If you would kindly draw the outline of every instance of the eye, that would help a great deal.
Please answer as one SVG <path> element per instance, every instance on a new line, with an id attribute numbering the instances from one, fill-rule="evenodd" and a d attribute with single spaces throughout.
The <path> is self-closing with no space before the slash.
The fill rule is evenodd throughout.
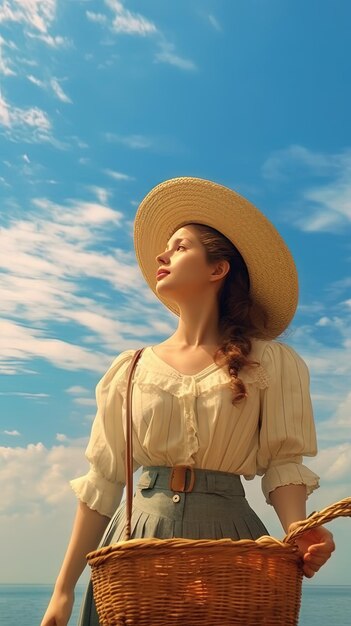
<path id="1" fill-rule="evenodd" d="M 177 250 L 181 248 L 185 249 L 187 248 L 183 245 L 178 245 Z"/>

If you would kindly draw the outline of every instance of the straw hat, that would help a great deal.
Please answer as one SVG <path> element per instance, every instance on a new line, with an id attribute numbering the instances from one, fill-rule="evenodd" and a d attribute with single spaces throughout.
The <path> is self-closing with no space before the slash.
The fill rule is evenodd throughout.
<path id="1" fill-rule="evenodd" d="M 155 294 L 170 310 L 179 315 L 178 307 L 156 293 L 156 274 L 158 266 L 155 257 L 164 250 L 173 232 L 185 224 L 194 222 L 209 225 L 222 233 L 236 246 L 246 263 L 250 278 L 250 294 L 253 302 L 252 319 L 263 319 L 260 311 L 264 311 L 266 319 L 264 327 L 260 324 L 259 338 L 272 339 L 280 335 L 290 323 L 295 313 L 298 299 L 298 281 L 296 267 L 290 251 L 275 227 L 253 204 L 232 190 L 209 180 L 189 177 L 183 177 L 167 180 L 153 188 L 139 204 L 134 223 L 134 243 L 137 260 L 147 282 Z"/>

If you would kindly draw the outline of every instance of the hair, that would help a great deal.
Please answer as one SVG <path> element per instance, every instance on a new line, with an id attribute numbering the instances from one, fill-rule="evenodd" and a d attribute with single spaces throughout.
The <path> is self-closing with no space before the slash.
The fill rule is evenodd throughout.
<path id="1" fill-rule="evenodd" d="M 245 366 L 256 367 L 259 363 L 248 358 L 251 351 L 252 345 L 250 337 L 257 336 L 258 327 L 254 323 L 250 317 L 250 311 L 252 307 L 252 301 L 250 295 L 250 280 L 248 270 L 243 258 L 238 250 L 230 240 L 217 230 L 207 225 L 195 223 L 189 223 L 185 225 L 194 227 L 197 232 L 199 240 L 205 249 L 206 259 L 209 264 L 221 260 L 228 260 L 230 268 L 218 292 L 219 314 L 219 328 L 222 339 L 222 343 L 215 353 L 214 360 L 217 365 L 227 366 L 229 374 L 231 378 L 230 387 L 233 393 L 232 404 L 234 405 L 248 396 L 245 385 L 238 375 L 241 368 Z"/>

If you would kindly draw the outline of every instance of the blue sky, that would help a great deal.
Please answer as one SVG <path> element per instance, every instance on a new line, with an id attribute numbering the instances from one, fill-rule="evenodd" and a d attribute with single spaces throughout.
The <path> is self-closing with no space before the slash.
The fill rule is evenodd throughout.
<path id="1" fill-rule="evenodd" d="M 0 521 L 1 550 L 8 567 L 2 569 L 0 582 L 51 582 L 55 578 L 66 543 L 76 502 L 67 480 L 86 471 L 84 451 L 95 410 L 94 390 L 97 382 L 115 356 L 123 350 L 160 342 L 176 328 L 177 319 L 159 303 L 144 282 L 135 261 L 132 234 L 134 214 L 141 198 L 159 181 L 179 175 L 202 176 L 232 187 L 255 203 L 275 224 L 294 253 L 300 277 L 300 303 L 296 317 L 282 340 L 293 346 L 309 364 L 320 454 L 306 464 L 321 475 L 321 487 L 309 500 L 309 512 L 350 495 L 351 451 L 351 317 L 350 226 L 351 218 L 350 35 L 351 5 L 345 0 L 275 1 L 231 0 L 74 1 L 20 0 L 3 2 L 0 7 L 0 271 L 2 312 L 0 342 L 0 471 L 2 495 Z M 333 523 L 338 551 L 313 583 L 350 584 L 349 519 Z M 283 536 L 273 510 L 264 504 L 259 480 L 245 484 L 249 500 L 276 536 Z"/>

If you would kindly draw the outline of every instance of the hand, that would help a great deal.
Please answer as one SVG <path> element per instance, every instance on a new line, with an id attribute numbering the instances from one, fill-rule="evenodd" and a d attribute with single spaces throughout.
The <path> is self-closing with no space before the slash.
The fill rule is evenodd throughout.
<path id="1" fill-rule="evenodd" d="M 54 591 L 47 609 L 40 626 L 67 626 L 72 612 L 74 601 L 74 592 L 62 592 Z"/>
<path id="2" fill-rule="evenodd" d="M 332 533 L 322 526 L 320 526 L 305 532 L 295 540 L 299 548 L 303 561 L 303 570 L 304 574 L 307 578 L 311 578 L 330 557 L 332 553 L 335 549 L 335 545 Z M 289 527 L 289 533 L 296 527 L 297 523 L 293 522 Z"/>

